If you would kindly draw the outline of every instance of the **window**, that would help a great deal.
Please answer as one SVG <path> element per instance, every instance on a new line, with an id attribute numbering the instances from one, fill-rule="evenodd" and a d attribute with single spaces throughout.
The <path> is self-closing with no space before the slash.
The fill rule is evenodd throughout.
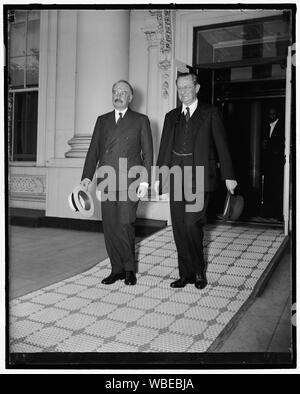
<path id="1" fill-rule="evenodd" d="M 228 63 L 232 66 L 241 67 L 247 65 L 267 64 L 278 62 L 287 57 L 287 48 L 290 43 L 291 30 L 290 17 L 289 12 L 285 12 L 279 16 L 252 20 L 242 21 L 203 27 L 198 27 L 194 28 L 194 54 L 193 65 L 201 67 L 216 68 L 219 66 L 223 67 Z"/>
<path id="2" fill-rule="evenodd" d="M 37 128 L 38 94 L 39 62 L 40 11 L 20 11 L 16 10 L 14 11 L 9 11 L 8 36 L 8 66 L 9 70 L 8 91 L 8 110 L 9 114 L 8 121 L 10 159 L 14 161 L 36 161 L 37 141 Z"/>

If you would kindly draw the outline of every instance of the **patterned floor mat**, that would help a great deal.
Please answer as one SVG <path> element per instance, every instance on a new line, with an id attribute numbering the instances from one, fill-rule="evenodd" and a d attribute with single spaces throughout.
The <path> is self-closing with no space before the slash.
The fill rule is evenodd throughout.
<path id="1" fill-rule="evenodd" d="M 121 280 L 109 286 L 102 285 L 100 280 L 110 273 L 110 266 L 108 258 L 101 262 L 88 271 L 11 301 L 9 310 L 10 316 L 10 353 L 54 352 L 207 352 L 233 322 L 234 318 L 256 290 L 263 275 L 270 266 L 271 261 L 284 239 L 281 229 L 266 229 L 226 224 L 206 226 L 204 239 L 205 253 L 208 263 L 207 276 L 209 284 L 204 290 L 198 290 L 191 283 L 182 289 L 173 289 L 169 286 L 171 281 L 178 278 L 177 257 L 171 226 L 164 229 L 140 242 L 136 247 L 139 264 L 138 282 L 136 286 L 126 286 Z"/>

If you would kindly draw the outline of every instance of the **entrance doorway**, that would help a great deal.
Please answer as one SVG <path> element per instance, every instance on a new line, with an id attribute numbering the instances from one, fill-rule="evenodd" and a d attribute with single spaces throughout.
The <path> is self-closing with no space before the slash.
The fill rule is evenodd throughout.
<path id="1" fill-rule="evenodd" d="M 239 84 L 239 89 L 235 86 L 233 95 L 222 96 L 215 85 L 211 95 L 215 97 L 213 103 L 219 107 L 222 113 L 235 173 L 238 184 L 236 192 L 244 197 L 245 204 L 241 220 L 245 221 L 268 222 L 271 220 L 274 223 L 282 224 L 282 220 L 273 218 L 268 214 L 269 210 L 267 204 L 264 172 L 266 157 L 265 159 L 264 142 L 269 135 L 270 125 L 269 112 L 271 108 L 276 108 L 282 122 L 284 122 L 285 116 L 285 93 L 284 89 L 280 89 L 276 93 L 268 91 L 267 86 L 260 91 L 260 95 L 256 95 L 251 94 L 251 88 L 247 82 Z M 208 212 L 212 219 L 222 212 L 227 191 L 223 181 L 219 188 L 212 196 Z M 283 186 L 278 189 L 274 198 L 282 202 L 283 200 Z M 283 215 L 282 207 L 279 216 Z"/>
<path id="2" fill-rule="evenodd" d="M 278 110 L 280 118 L 284 119 L 285 97 L 272 98 L 268 97 L 260 98 L 253 98 L 249 97 L 242 100 L 228 100 L 221 102 L 224 118 L 225 125 L 228 135 L 229 145 L 238 184 L 237 192 L 244 196 L 245 206 L 243 215 L 245 220 L 258 220 L 268 218 L 268 211 L 264 178 L 264 172 L 265 160 L 263 146 L 269 132 L 269 112 L 272 107 Z M 277 190 L 274 197 L 282 201 L 283 191 L 283 186 L 281 190 Z"/>
<path id="3" fill-rule="evenodd" d="M 229 146 L 238 183 L 236 192 L 243 195 L 245 202 L 245 207 L 241 220 L 250 221 L 266 221 L 266 194 L 264 170 L 266 152 L 263 148 L 265 139 L 270 129 L 269 111 L 272 106 L 278 109 L 283 125 L 285 117 L 286 71 L 286 63 L 288 47 L 291 42 L 291 16 L 289 12 L 284 12 L 277 16 L 194 28 L 193 59 L 193 71 L 197 74 L 201 87 L 198 99 L 218 105 L 223 115 L 225 127 L 228 135 Z M 212 196 L 208 210 L 208 215 L 214 218 L 217 214 L 222 213 L 227 190 L 221 181 L 220 188 Z M 283 200 L 283 186 L 276 189 L 276 196 L 281 201 Z M 281 216 L 283 212 L 283 207 L 281 202 Z"/>

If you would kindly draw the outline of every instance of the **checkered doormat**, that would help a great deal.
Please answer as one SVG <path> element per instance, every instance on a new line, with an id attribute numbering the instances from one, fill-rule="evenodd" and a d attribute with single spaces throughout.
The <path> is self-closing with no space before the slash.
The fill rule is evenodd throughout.
<path id="1" fill-rule="evenodd" d="M 110 273 L 110 264 L 108 259 L 101 262 L 88 271 L 11 301 L 10 306 L 10 328 L 9 332 L 11 353 L 51 352 L 205 352 L 212 349 L 257 290 L 261 280 L 272 263 L 272 259 L 285 238 L 280 229 L 268 229 L 226 224 L 206 226 L 204 239 L 205 253 L 208 263 L 207 276 L 209 284 L 204 290 L 198 290 L 192 283 L 181 289 L 170 288 L 170 282 L 178 278 L 177 257 L 171 226 L 166 228 L 140 242 L 136 247 L 139 264 L 138 281 L 136 286 L 126 286 L 121 280 L 109 286 L 101 284 L 101 280 Z"/>

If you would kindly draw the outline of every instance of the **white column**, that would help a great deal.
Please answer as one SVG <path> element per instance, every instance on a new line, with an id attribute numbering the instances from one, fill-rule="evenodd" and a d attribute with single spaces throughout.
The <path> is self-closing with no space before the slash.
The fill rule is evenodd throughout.
<path id="1" fill-rule="evenodd" d="M 38 127 L 37 150 L 37 166 L 43 166 L 48 159 L 55 156 L 55 149 L 54 145 L 56 125 L 56 115 L 55 111 L 56 105 L 56 96 L 57 60 L 57 46 L 58 24 L 58 10 L 45 10 L 41 11 L 40 48 L 39 81 L 38 112 Z"/>
<path id="2" fill-rule="evenodd" d="M 52 120 L 49 132 L 52 154 L 47 156 L 47 179 L 46 212 L 47 216 L 83 219 L 82 215 L 72 212 L 68 204 L 68 197 L 73 188 L 80 182 L 84 161 L 96 120 L 97 116 L 112 110 L 111 91 L 113 83 L 120 79 L 128 79 L 129 71 L 129 40 L 130 10 L 74 10 L 74 11 L 58 11 L 57 32 L 56 47 L 56 59 L 55 64 L 56 78 L 48 79 L 48 86 L 51 82 L 56 95 L 52 107 L 55 111 L 47 112 Z M 101 218 L 100 204 L 96 198 L 95 192 L 96 182 L 92 182 L 90 191 L 95 205 L 95 211 L 93 220 Z"/>
<path id="3" fill-rule="evenodd" d="M 73 137 L 74 133 L 76 113 L 76 104 L 75 100 L 76 94 L 76 88 L 77 66 L 76 62 L 77 56 L 77 27 L 79 11 L 59 10 L 58 26 L 57 49 L 56 83 L 55 122 L 55 137 L 54 141 L 55 151 L 54 158 L 64 158 L 66 152 L 69 148 L 67 141 Z"/>
<path id="4" fill-rule="evenodd" d="M 129 71 L 129 25 L 130 19 L 128 10 L 87 10 L 78 12 L 77 29 L 76 83 L 75 96 L 75 124 L 74 137 L 68 141 L 71 148 L 65 155 L 67 157 L 80 158 L 85 156 L 89 145 L 92 132 L 97 116 L 112 110 L 111 95 L 112 84 L 120 79 L 128 79 Z"/>

